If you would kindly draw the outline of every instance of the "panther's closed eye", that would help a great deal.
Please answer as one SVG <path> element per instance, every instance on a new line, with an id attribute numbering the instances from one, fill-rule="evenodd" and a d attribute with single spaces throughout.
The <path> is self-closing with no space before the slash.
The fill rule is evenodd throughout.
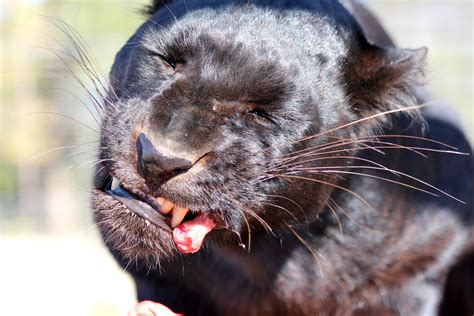
<path id="1" fill-rule="evenodd" d="M 276 124 L 275 120 L 272 117 L 269 113 L 261 109 L 257 108 L 253 108 L 253 109 L 247 111 L 246 114 L 250 114 L 259 119 L 264 120 L 271 123 Z"/>
<path id="2" fill-rule="evenodd" d="M 151 54 L 154 56 L 158 57 L 164 64 L 166 66 L 172 68 L 175 72 L 178 65 L 178 63 L 174 61 L 169 57 L 160 53 L 152 51 L 151 50 Z"/>
<path id="3" fill-rule="evenodd" d="M 260 120 L 262 122 L 277 124 L 272 117 L 268 112 L 258 107 L 254 103 L 256 102 L 244 102 L 232 101 L 220 102 L 215 100 L 213 106 L 213 111 L 229 116 L 236 115 L 236 114 L 249 116 L 254 119 Z"/>

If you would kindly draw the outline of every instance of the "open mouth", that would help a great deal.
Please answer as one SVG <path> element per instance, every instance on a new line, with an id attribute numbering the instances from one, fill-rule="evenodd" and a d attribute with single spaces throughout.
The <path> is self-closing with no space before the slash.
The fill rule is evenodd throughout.
<path id="1" fill-rule="evenodd" d="M 133 193 L 125 188 L 116 177 L 111 177 L 105 186 L 104 191 L 125 205 L 127 209 L 153 224 L 159 228 L 169 232 L 172 231 L 173 239 L 179 251 L 183 253 L 193 253 L 198 251 L 201 247 L 205 237 L 216 225 L 215 221 L 202 212 L 195 212 L 191 211 L 187 208 L 182 207 L 162 197 L 154 198 L 141 193 Z"/>

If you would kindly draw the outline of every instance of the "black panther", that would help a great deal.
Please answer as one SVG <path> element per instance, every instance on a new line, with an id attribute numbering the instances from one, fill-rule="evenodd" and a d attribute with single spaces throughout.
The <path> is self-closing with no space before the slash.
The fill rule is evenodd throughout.
<path id="1" fill-rule="evenodd" d="M 372 16 L 359 5 L 326 0 L 276 1 L 156 1 L 147 8 L 148 19 L 119 51 L 110 74 L 110 89 L 105 98 L 99 159 L 91 202 L 95 220 L 109 249 L 136 281 L 139 301 L 152 300 L 186 315 L 432 315 L 450 305 L 442 302 L 448 272 L 470 245 L 469 233 L 472 222 L 473 162 L 469 143 L 459 128 L 424 111 L 429 104 L 419 95 L 419 86 L 423 84 L 426 49 L 396 49 Z"/>

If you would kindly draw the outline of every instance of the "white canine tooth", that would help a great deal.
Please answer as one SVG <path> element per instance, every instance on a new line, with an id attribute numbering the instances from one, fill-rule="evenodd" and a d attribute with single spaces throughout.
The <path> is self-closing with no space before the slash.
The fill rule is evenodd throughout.
<path id="1" fill-rule="evenodd" d="M 111 190 L 114 191 L 119 188 L 121 183 L 120 182 L 117 178 L 113 177 L 112 178 Z"/>
<path id="2" fill-rule="evenodd" d="M 161 204 L 160 212 L 164 214 L 168 214 L 173 208 L 175 205 L 175 204 L 168 200 L 164 200 L 164 202 L 162 206 Z"/>
<path id="3" fill-rule="evenodd" d="M 150 221 L 149 220 L 145 220 L 146 225 L 147 227 L 150 226 Z"/>
<path id="4" fill-rule="evenodd" d="M 188 208 L 184 208 L 179 206 L 175 206 L 173 210 L 172 216 L 171 225 L 173 228 L 179 225 L 182 221 L 186 215 L 189 210 Z"/>

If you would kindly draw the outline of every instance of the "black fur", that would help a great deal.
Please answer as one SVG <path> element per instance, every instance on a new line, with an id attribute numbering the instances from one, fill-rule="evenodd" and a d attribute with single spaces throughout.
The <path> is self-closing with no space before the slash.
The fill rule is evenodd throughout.
<path id="1" fill-rule="evenodd" d="M 155 300 L 187 315 L 429 315 L 437 310 L 446 272 L 466 244 L 467 224 L 471 221 L 473 163 L 469 156 L 427 151 L 422 149 L 445 151 L 449 148 L 431 140 L 446 142 L 469 154 L 470 148 L 462 133 L 448 124 L 422 117 L 416 109 L 400 115 L 382 113 L 417 105 L 414 86 L 422 82 L 425 49 L 405 50 L 377 46 L 367 40 L 359 24 L 337 1 L 189 1 L 155 1 L 149 9 L 150 19 L 140 27 L 118 54 L 110 75 L 113 93 L 101 131 L 101 167 L 92 201 L 95 218 L 107 243 L 119 261 L 136 279 L 139 300 Z M 103 177 L 112 173 L 130 192 L 149 196 L 162 196 L 190 209 L 206 213 L 225 223 L 226 229 L 215 230 L 207 237 L 205 247 L 193 255 L 178 254 L 169 233 L 128 212 L 125 206 L 103 191 Z M 135 143 L 138 134 L 144 131 L 172 151 L 199 161 L 190 171 L 164 182 L 145 179 L 138 173 Z M 321 153 L 317 151 L 338 139 L 346 139 L 346 144 Z M 464 205 L 439 190 L 469 203 Z M 384 153 L 366 146 L 382 146 Z M 362 172 L 367 176 L 358 176 L 349 172 Z M 414 188 L 438 194 L 433 196 Z"/>

